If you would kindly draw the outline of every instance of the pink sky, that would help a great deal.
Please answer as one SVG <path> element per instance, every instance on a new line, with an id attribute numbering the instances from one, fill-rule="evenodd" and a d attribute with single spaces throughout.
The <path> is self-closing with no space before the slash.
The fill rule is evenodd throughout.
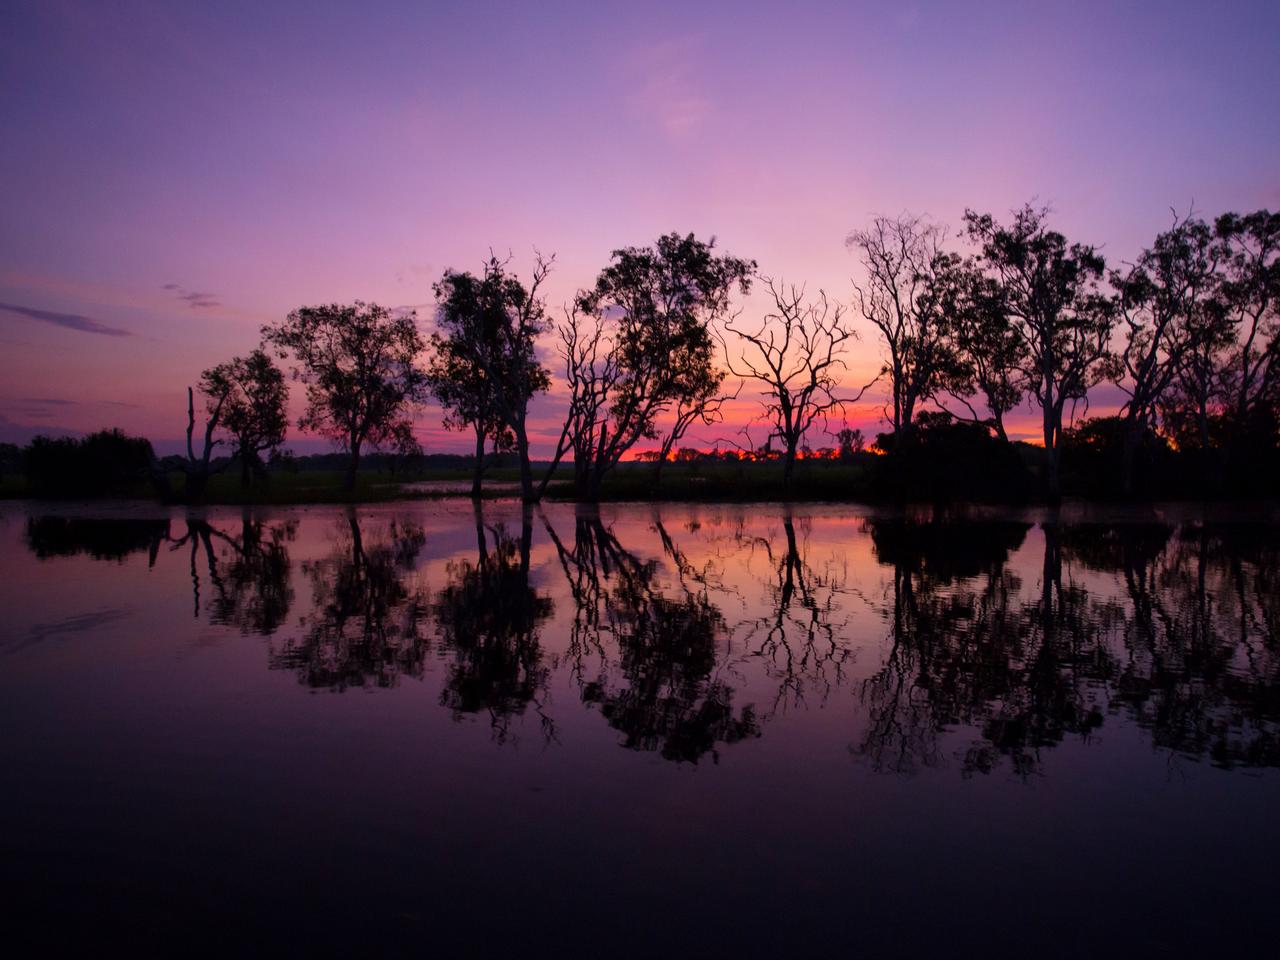
<path id="1" fill-rule="evenodd" d="M 705 4 L 388 5 L 273 4 L 193 6 L 42 2 L 7 5 L 0 34 L 0 110 L 9 138 L 0 160 L 6 212 L 0 227 L 0 440 L 116 425 L 166 446 L 183 432 L 184 390 L 206 366 L 254 348 L 259 327 L 301 304 L 361 299 L 430 311 L 431 285 L 445 267 L 476 268 L 492 246 L 526 273 L 535 247 L 558 255 L 548 297 L 557 308 L 591 280 L 616 246 L 647 243 L 669 230 L 716 236 L 723 250 L 759 260 L 762 272 L 849 301 L 856 264 L 842 240 L 877 213 L 919 212 L 956 227 L 966 206 L 1001 214 L 1033 197 L 1054 206 L 1056 226 L 1072 239 L 1101 245 L 1112 263 L 1132 256 L 1169 222 L 1171 205 L 1205 214 L 1279 205 L 1280 7 L 1269 3 L 1075 4 L 1064 10 L 1038 4 Z M 467 450 L 467 438 L 440 432 L 434 412 L 424 410 L 418 430 L 428 450 Z M 880 361 L 870 329 L 850 355 L 850 384 L 865 381 Z M 560 406 L 554 393 L 534 411 L 543 437 L 555 431 Z M 849 421 L 875 434 L 879 401 L 860 404 Z M 1035 415 L 1020 413 L 1014 433 L 1035 433 Z M 717 427 L 689 439 L 703 445 L 735 428 Z M 1114 406 L 1114 390 L 1094 397 L 1094 412 Z M 731 411 L 736 426 L 752 414 L 746 399 Z M 764 308 L 756 297 L 742 304 L 750 318 Z"/>

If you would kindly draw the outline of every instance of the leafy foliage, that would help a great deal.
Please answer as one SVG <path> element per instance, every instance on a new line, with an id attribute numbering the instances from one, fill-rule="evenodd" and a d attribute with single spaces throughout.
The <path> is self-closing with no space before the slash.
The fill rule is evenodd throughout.
<path id="1" fill-rule="evenodd" d="M 414 446 L 410 407 L 422 398 L 428 379 L 416 364 L 425 347 L 413 313 L 395 313 L 378 305 L 357 301 L 350 305 L 334 304 L 296 309 L 280 324 L 262 328 L 265 342 L 279 349 L 281 357 L 292 354 L 296 362 L 294 376 L 306 385 L 307 406 L 298 426 L 335 439 L 351 455 L 347 487 L 353 487 L 362 449 L 366 446 L 384 447 L 406 450 Z"/>

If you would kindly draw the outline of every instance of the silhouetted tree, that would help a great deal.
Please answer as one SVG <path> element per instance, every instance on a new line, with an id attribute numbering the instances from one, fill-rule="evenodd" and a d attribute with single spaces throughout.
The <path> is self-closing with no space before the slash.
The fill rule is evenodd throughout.
<path id="1" fill-rule="evenodd" d="M 942 249 L 944 228 L 918 217 L 903 215 L 896 218 L 876 217 L 869 229 L 854 231 L 847 237 L 847 246 L 859 254 L 866 276 L 864 284 L 854 284 L 860 312 L 879 332 L 886 354 L 882 375 L 887 376 L 891 399 L 891 423 L 894 434 L 905 438 L 910 432 L 917 405 L 932 398 L 955 372 L 955 361 L 945 314 L 946 274 L 954 258 Z"/>
<path id="2" fill-rule="evenodd" d="M 1112 271 L 1111 282 L 1117 292 L 1118 311 L 1123 320 L 1125 340 L 1113 366 L 1112 376 L 1129 398 L 1121 411 L 1125 429 L 1121 474 L 1122 489 L 1126 494 L 1133 493 L 1135 460 L 1144 437 L 1154 428 L 1159 404 L 1198 345 L 1222 338 L 1222 313 L 1213 301 L 1218 286 L 1216 273 L 1220 252 L 1209 227 L 1200 220 L 1181 218 L 1124 271 Z"/>
<path id="3" fill-rule="evenodd" d="M 691 426 L 698 423 L 709 426 L 721 422 L 724 403 L 736 397 L 736 393 L 732 396 L 724 396 L 720 392 L 727 373 L 708 364 L 691 371 L 685 387 L 677 396 L 670 414 L 670 422 L 662 436 L 658 454 L 655 460 L 653 480 L 655 487 L 660 483 L 663 467 Z"/>
<path id="4" fill-rule="evenodd" d="M 155 458 L 151 443 L 144 438 L 128 436 L 117 428 L 97 432 L 82 438 L 50 438 L 42 435 L 34 438 L 23 453 L 23 466 L 32 492 L 38 496 L 53 497 L 79 496 L 94 497 L 130 495 L 151 473 Z"/>
<path id="5" fill-rule="evenodd" d="M 514 447 L 514 437 L 500 417 L 492 400 L 492 392 L 484 374 L 466 355 L 455 349 L 455 345 L 437 334 L 432 334 L 432 354 L 427 367 L 428 389 L 445 410 L 443 425 L 450 430 L 472 429 L 475 437 L 475 448 L 471 497 L 480 498 L 482 491 L 486 443 L 492 442 L 494 453 Z"/>
<path id="6" fill-rule="evenodd" d="M 201 378 L 201 392 L 207 397 L 207 413 L 211 421 L 220 413 L 220 424 L 233 437 L 233 456 L 240 461 L 242 486 L 249 486 L 252 476 L 265 476 L 262 455 L 273 451 L 284 442 L 287 426 L 287 409 L 288 391 L 283 374 L 263 349 L 259 348 L 245 357 L 238 357 L 204 371 Z"/>
<path id="7" fill-rule="evenodd" d="M 777 436 L 784 446 L 784 488 L 790 490 L 796 455 L 805 434 L 816 421 L 860 399 L 871 383 L 847 397 L 836 396 L 839 372 L 845 368 L 843 357 L 846 343 L 858 335 L 844 323 L 844 307 L 830 302 L 821 290 L 816 300 L 806 303 L 804 289 L 765 280 L 776 309 L 766 315 L 760 328 L 753 332 L 737 328 L 731 320 L 724 327 L 746 346 L 738 362 L 727 361 L 733 375 L 759 382 L 763 387 L 762 405 L 771 427 L 770 440 Z M 726 359 L 732 355 L 725 344 Z"/>
<path id="8" fill-rule="evenodd" d="M 1003 418 L 1021 402 L 1024 393 L 1026 344 L 1009 320 L 1000 282 L 985 273 L 974 259 L 952 257 L 939 265 L 938 297 L 952 352 L 953 367 L 941 385 L 941 391 L 966 407 L 967 415 L 959 413 L 938 394 L 933 397 L 939 406 L 954 418 L 987 425 L 1000 441 L 1009 441 Z M 986 415 L 980 414 L 974 406 L 975 401 L 982 404 Z"/>
<path id="9" fill-rule="evenodd" d="M 228 382 L 217 382 L 209 385 L 215 392 L 206 397 L 207 404 L 205 425 L 200 453 L 196 453 L 194 437 L 196 429 L 194 390 L 189 386 L 187 390 L 188 401 L 185 458 L 179 462 L 184 476 L 184 498 L 189 504 L 203 501 L 209 479 L 227 468 L 230 460 L 214 461 L 213 456 L 216 447 L 224 442 L 216 435 L 222 424 L 222 416 L 228 400 L 234 391 L 234 387 Z"/>
<path id="10" fill-rule="evenodd" d="M 1247 215 L 1225 214 L 1217 219 L 1216 232 L 1222 243 L 1224 260 L 1223 304 L 1236 329 L 1233 346 L 1225 360 L 1222 383 L 1225 401 L 1238 430 L 1246 429 L 1260 409 L 1265 409 L 1274 425 L 1280 400 L 1280 213 L 1260 210 Z"/>
<path id="11" fill-rule="evenodd" d="M 344 487 L 353 491 L 361 455 L 366 446 L 403 446 L 412 440 L 412 423 L 407 415 L 410 407 L 423 396 L 427 375 L 415 365 L 425 347 L 413 313 L 395 313 L 377 305 L 358 301 L 350 305 L 335 304 L 295 309 L 282 323 L 263 327 L 264 341 L 278 349 L 282 357 L 291 353 L 296 363 L 294 375 L 306 385 L 308 403 L 299 428 L 314 430 L 339 442 L 349 457 Z"/>
<path id="12" fill-rule="evenodd" d="M 656 437 L 657 417 L 684 401 L 687 407 L 706 395 L 715 377 L 711 326 L 727 313 L 733 289 L 748 293 L 754 262 L 714 253 L 714 243 L 674 233 L 661 237 L 653 247 L 618 249 L 591 289 L 580 293 L 561 333 L 571 402 L 551 469 L 570 448 L 575 456 L 575 485 L 580 499 L 597 500 L 605 476 L 639 439 Z"/>
<path id="13" fill-rule="evenodd" d="M 857 454 L 863 453 L 865 446 L 865 440 L 862 430 L 845 427 L 838 432 L 837 437 L 839 448 L 839 458 L 842 463 L 851 463 Z"/>
<path id="14" fill-rule="evenodd" d="M 965 211 L 969 236 L 981 246 L 982 262 L 1000 279 L 1003 305 L 1025 349 L 1023 373 L 1028 390 L 1041 408 L 1047 471 L 1047 490 L 1051 499 L 1060 498 L 1060 443 L 1066 404 L 1087 400 L 1088 390 L 1104 376 L 1114 312 L 1109 300 L 1099 289 L 1106 261 L 1090 245 L 1068 244 L 1064 235 L 1046 228 L 1047 210 L 1026 206 L 1014 212 L 1012 223 L 1006 226 L 995 222 L 991 215 Z"/>
<path id="15" fill-rule="evenodd" d="M 527 422 L 528 403 L 549 386 L 549 375 L 536 356 L 536 340 L 547 328 L 544 302 L 539 293 L 553 262 L 538 255 L 528 287 L 507 270 L 507 264 L 491 256 L 479 278 L 468 272 L 447 271 L 435 287 L 439 333 L 432 338 L 438 355 L 428 378 L 432 390 L 458 424 L 470 424 L 476 432 L 477 462 L 481 459 L 486 434 L 500 442 L 508 429 L 519 459 L 522 497 L 527 503 L 537 498 L 531 468 Z M 478 496 L 480 463 L 472 493 Z"/>

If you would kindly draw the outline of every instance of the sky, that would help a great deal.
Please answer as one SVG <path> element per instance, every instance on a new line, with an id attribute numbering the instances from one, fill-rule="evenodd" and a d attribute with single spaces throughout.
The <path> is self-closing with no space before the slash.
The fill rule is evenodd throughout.
<path id="1" fill-rule="evenodd" d="M 0 8 L 0 378 L 0 441 L 118 426 L 172 450 L 185 429 L 185 390 L 205 368 L 255 347 L 260 327 L 305 304 L 361 300 L 417 309 L 425 327 L 432 317 L 432 284 L 446 268 L 477 269 L 492 248 L 527 274 L 536 249 L 557 257 L 547 296 L 553 315 L 623 246 L 645 244 L 672 230 L 716 238 L 721 250 L 757 260 L 762 273 L 850 303 L 859 268 L 843 239 L 878 214 L 920 213 L 955 229 L 967 207 L 1000 215 L 1030 200 L 1053 207 L 1053 226 L 1121 264 L 1170 224 L 1172 208 L 1206 215 L 1280 205 L 1280 2 L 1264 2 L 567 3 L 83 2 L 7 0 Z M 881 360 L 872 330 L 862 323 L 845 378 L 851 387 L 873 376 Z M 467 436 L 443 432 L 436 411 L 421 411 L 417 431 L 428 452 L 469 450 Z M 535 455 L 552 445 L 562 404 L 555 390 L 534 407 Z M 723 423 L 688 439 L 702 446 L 733 435 L 755 412 L 746 392 Z M 846 418 L 869 435 L 883 429 L 883 394 L 873 390 Z M 1036 417 L 1021 410 L 1010 432 L 1031 437 Z M 746 321 L 765 310 L 755 296 L 741 303 Z M 1115 391 L 1100 390 L 1094 412 L 1115 404 Z M 302 440 L 296 450 L 327 449 L 319 440 Z"/>

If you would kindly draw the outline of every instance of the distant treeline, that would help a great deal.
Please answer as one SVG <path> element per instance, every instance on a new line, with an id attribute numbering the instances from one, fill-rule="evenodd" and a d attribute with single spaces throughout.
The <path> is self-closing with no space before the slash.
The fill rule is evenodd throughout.
<path id="1" fill-rule="evenodd" d="M 436 285 L 433 329 L 424 333 L 414 312 L 360 302 L 301 307 L 264 330 L 254 351 L 209 368 L 188 392 L 186 454 L 159 461 L 145 442 L 106 432 L 78 441 L 37 440 L 23 456 L 32 489 L 46 493 L 89 484 L 109 495 L 143 472 L 162 498 L 204 500 L 210 478 L 236 464 L 245 491 L 291 466 L 280 453 L 287 431 L 288 379 L 276 361 L 288 359 L 307 400 L 297 428 L 329 438 L 340 448 L 345 491 L 354 492 L 361 463 L 400 469 L 422 463 L 413 428 L 419 405 L 431 398 L 444 410 L 444 426 L 472 434 L 472 490 L 480 495 L 485 467 L 497 455 L 511 456 L 525 502 L 541 500 L 564 463 L 577 500 L 599 500 L 636 487 L 615 477 L 646 443 L 656 442 L 641 496 L 693 495 L 716 486 L 706 474 L 685 491 L 693 466 L 713 458 L 755 486 L 731 491 L 740 495 L 1058 500 L 1066 492 L 1095 496 L 1246 495 L 1275 492 L 1280 455 L 1280 215 L 1266 210 L 1205 220 L 1181 215 L 1131 262 L 1108 265 L 1099 250 L 1048 228 L 1048 210 L 1026 205 L 1005 221 L 966 210 L 959 251 L 946 228 L 918 216 L 880 217 L 846 240 L 863 271 L 848 302 L 760 272 L 757 262 L 716 252 L 714 241 L 671 232 L 651 246 L 622 248 L 553 323 L 542 291 L 555 259 L 538 255 L 527 282 L 492 255 L 478 274 L 447 269 Z M 840 428 L 848 408 L 879 383 L 887 396 L 883 413 L 889 429 L 870 444 L 846 425 L 825 457 L 805 456 L 817 429 Z M 722 423 L 724 405 L 749 385 L 759 398 L 759 418 L 708 455 L 681 445 L 690 428 Z M 547 463 L 532 460 L 527 420 L 530 401 L 550 387 L 554 375 L 563 389 L 562 425 Z M 884 360 L 876 378 L 853 389 L 846 387 L 848 350 L 860 336 L 852 317 L 874 338 Z M 1039 449 L 1010 442 L 1004 419 L 1024 403 L 1039 412 L 1043 430 Z M 1125 398 L 1116 417 L 1087 418 L 1091 390 L 1111 383 Z M 768 306 L 751 320 L 738 301 L 756 286 L 766 289 Z M 813 488 L 821 460 L 838 469 Z M 544 364 L 544 339 L 554 343 L 554 369 Z M 204 429 L 197 431 L 197 392 L 204 408 Z M 682 459 L 686 464 L 674 477 L 665 465 Z"/>

